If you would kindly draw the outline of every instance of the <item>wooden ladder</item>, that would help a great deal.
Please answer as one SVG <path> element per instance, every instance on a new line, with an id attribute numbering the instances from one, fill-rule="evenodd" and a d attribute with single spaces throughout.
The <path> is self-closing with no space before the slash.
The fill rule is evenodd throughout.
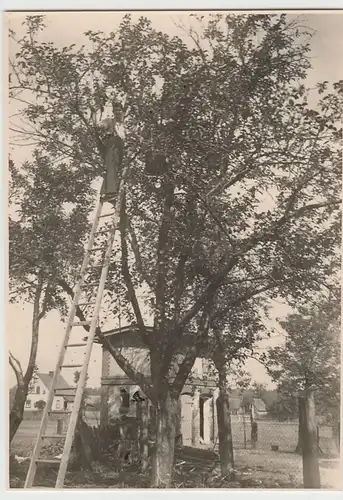
<path id="1" fill-rule="evenodd" d="M 114 240 L 119 224 L 121 199 L 124 193 L 126 176 L 128 169 L 127 164 L 123 170 L 118 194 L 116 200 L 114 211 L 102 215 L 103 203 L 100 198 L 97 203 L 95 216 L 80 273 L 79 280 L 76 286 L 65 332 L 65 336 L 61 346 L 43 414 L 38 434 L 32 455 L 24 487 L 32 489 L 38 463 L 59 464 L 59 468 L 55 488 L 62 488 L 64 482 L 83 395 L 92 348 L 94 341 L 103 294 L 107 277 Z M 63 391 L 62 387 L 57 387 L 60 377 L 62 368 L 81 368 L 79 379 L 77 383 L 74 402 L 71 411 L 52 411 L 54 397 L 58 391 Z M 41 451 L 44 440 L 52 438 L 65 439 L 64 446 L 61 458 L 47 459 L 41 457 Z M 52 413 L 70 414 L 70 417 L 66 434 L 46 434 L 49 418 Z M 85 278 L 91 266 L 91 258 L 94 252 L 105 250 L 102 264 L 96 267 L 102 267 L 99 282 L 86 283 Z M 82 364 L 64 364 L 64 359 L 68 348 L 86 347 Z M 72 343 L 70 339 L 73 328 L 85 326 L 89 326 L 87 341 Z M 75 321 L 77 306 L 94 306 L 92 318 L 88 321 Z M 93 290 L 97 285 L 97 295 L 90 300 L 88 292 L 86 302 L 80 302 L 83 292 Z M 110 228 L 98 231 L 99 223 L 101 218 L 111 218 Z M 96 238 L 103 234 L 107 234 L 107 243 L 102 246 L 95 246 Z"/>

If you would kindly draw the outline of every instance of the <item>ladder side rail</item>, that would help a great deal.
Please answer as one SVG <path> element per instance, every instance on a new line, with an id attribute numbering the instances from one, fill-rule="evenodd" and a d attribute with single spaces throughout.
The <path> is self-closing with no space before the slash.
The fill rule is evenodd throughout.
<path id="1" fill-rule="evenodd" d="M 90 257 L 90 252 L 93 246 L 97 228 L 99 224 L 99 221 L 103 206 L 103 202 L 99 199 L 97 205 L 96 212 L 88 242 L 87 248 L 85 253 L 78 280 L 75 289 L 73 303 L 76 303 L 76 299 L 78 301 L 80 294 L 82 281 L 87 267 L 89 263 Z"/>
<path id="2" fill-rule="evenodd" d="M 128 164 L 126 164 L 123 170 L 122 177 L 119 188 L 113 218 L 113 223 L 112 227 L 109 231 L 109 238 L 97 294 L 95 307 L 87 341 L 86 353 L 83 367 L 80 374 L 73 406 L 69 422 L 64 448 L 57 478 L 55 488 L 62 488 L 67 468 L 74 435 L 77 422 L 88 369 L 89 362 L 96 333 L 97 325 L 102 299 L 107 277 L 114 240 L 120 217 L 120 210 L 121 202 L 125 189 L 125 182 L 128 171 Z"/>
<path id="3" fill-rule="evenodd" d="M 39 457 L 42 445 L 42 435 L 45 433 L 48 422 L 49 413 L 51 410 L 54 398 L 54 392 L 63 361 L 65 355 L 66 347 L 68 343 L 75 315 L 76 308 L 76 304 L 81 292 L 81 285 L 84 273 L 89 261 L 89 251 L 92 247 L 102 208 L 102 202 L 99 201 L 91 231 L 88 243 L 88 247 L 85 254 L 80 274 L 80 278 L 76 286 L 72 305 L 70 311 L 64 339 L 60 349 L 59 354 L 47 399 L 35 444 L 32 455 L 24 486 L 24 488 L 30 488 L 33 483 L 36 471 L 36 461 Z"/>

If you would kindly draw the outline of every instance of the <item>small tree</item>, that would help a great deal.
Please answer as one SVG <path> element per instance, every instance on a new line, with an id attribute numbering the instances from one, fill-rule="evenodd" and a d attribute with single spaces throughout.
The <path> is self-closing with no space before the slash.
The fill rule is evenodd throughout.
<path id="1" fill-rule="evenodd" d="M 39 411 L 43 411 L 46 405 L 46 402 L 42 400 L 39 400 L 35 402 L 34 407 L 38 409 Z"/>
<path id="2" fill-rule="evenodd" d="M 276 399 L 267 405 L 267 412 L 269 416 L 277 420 L 282 421 L 298 418 L 298 403 L 297 398 L 294 392 L 290 389 L 286 383 L 279 383 L 278 385 Z"/>
<path id="3" fill-rule="evenodd" d="M 234 462 L 233 439 L 230 414 L 230 387 L 229 382 L 234 371 L 237 385 L 238 378 L 242 389 L 251 381 L 246 379 L 240 369 L 242 364 L 247 358 L 255 342 L 260 338 L 263 328 L 258 311 L 259 300 L 255 298 L 255 301 L 245 303 L 240 307 L 231 307 L 229 315 L 223 314 L 225 308 L 219 299 L 216 304 L 217 309 L 213 312 L 212 323 L 212 329 L 209 336 L 209 348 L 218 379 L 219 395 L 217 399 L 217 418 L 219 442 L 219 450 L 222 475 L 227 476 L 234 468 Z"/>
<path id="4" fill-rule="evenodd" d="M 339 292 L 335 297 L 331 293 L 329 297 L 321 296 L 318 302 L 314 302 L 307 306 L 300 306 L 297 312 L 289 315 L 285 321 L 279 322 L 287 334 L 284 346 L 270 349 L 268 355 L 269 372 L 284 390 L 288 386 L 289 395 L 296 393 L 298 397 L 299 413 L 299 429 L 300 445 L 303 455 L 304 487 L 319 487 L 319 469 L 317 453 L 317 428 L 315 418 L 315 393 L 326 391 L 332 394 L 332 388 L 339 388 L 340 368 L 340 329 L 339 325 L 340 309 Z M 339 408 L 339 391 L 334 397 Z"/>
<path id="5" fill-rule="evenodd" d="M 33 162 L 26 162 L 19 168 L 9 159 L 10 180 L 9 189 L 9 203 L 11 210 L 9 221 L 9 273 L 10 303 L 25 302 L 32 305 L 31 349 L 25 373 L 19 361 L 10 352 L 9 361 L 17 379 L 17 390 L 10 413 L 10 441 L 12 440 L 22 420 L 26 396 L 33 386 L 35 374 L 37 370 L 36 361 L 41 320 L 52 310 L 57 309 L 64 318 L 67 311 L 68 299 L 59 282 L 66 278 L 73 281 L 83 254 L 83 245 L 78 236 L 80 230 L 89 228 L 86 188 L 80 187 L 80 180 L 74 184 L 75 190 L 67 188 L 67 180 L 63 164 L 52 166 L 47 156 L 42 155 L 40 151 L 35 150 Z M 52 177 L 59 187 L 54 189 L 49 183 Z M 66 204 L 73 200 L 73 204 L 67 209 Z"/>

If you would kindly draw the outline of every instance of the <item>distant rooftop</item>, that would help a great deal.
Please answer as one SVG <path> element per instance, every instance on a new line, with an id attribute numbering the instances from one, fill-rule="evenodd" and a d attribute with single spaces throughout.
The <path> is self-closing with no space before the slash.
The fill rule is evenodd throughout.
<path id="1" fill-rule="evenodd" d="M 66 382 L 62 375 L 59 375 L 56 385 L 56 396 L 60 396 L 64 397 L 68 401 L 74 401 L 74 394 L 72 390 L 70 385 Z M 52 382 L 53 372 L 45 373 L 38 372 L 37 375 L 48 389 L 50 390 Z"/>

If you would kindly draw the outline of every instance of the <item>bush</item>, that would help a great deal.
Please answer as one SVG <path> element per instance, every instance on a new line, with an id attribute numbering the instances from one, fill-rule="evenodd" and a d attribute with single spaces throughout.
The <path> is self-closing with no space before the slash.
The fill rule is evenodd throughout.
<path id="1" fill-rule="evenodd" d="M 35 402 L 34 407 L 41 411 L 43 411 L 46 405 L 46 402 L 42 400 L 37 400 L 39 401 Z"/>

